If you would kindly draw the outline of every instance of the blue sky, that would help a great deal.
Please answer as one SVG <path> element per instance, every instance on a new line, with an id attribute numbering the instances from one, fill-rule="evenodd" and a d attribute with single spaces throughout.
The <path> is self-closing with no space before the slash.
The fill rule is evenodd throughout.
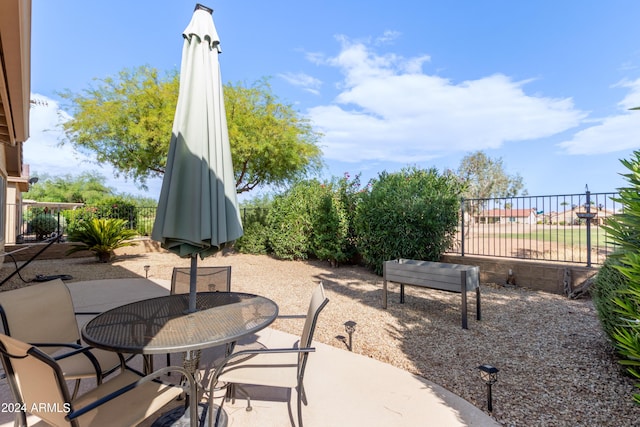
<path id="1" fill-rule="evenodd" d="M 608 192 L 626 184 L 619 174 L 626 171 L 619 162 L 640 147 L 640 111 L 627 110 L 640 104 L 640 1 L 614 0 L 609 2 L 555 1 L 520 2 L 491 0 L 483 1 L 304 1 L 278 0 L 273 2 L 221 0 L 204 4 L 212 8 L 223 51 L 220 58 L 223 81 L 249 84 L 269 76 L 275 94 L 307 117 L 324 136 L 321 141 L 326 166 L 323 177 L 362 173 L 363 183 L 383 171 L 395 171 L 409 165 L 457 170 L 463 156 L 481 149 L 491 158 L 502 158 L 507 173 L 521 175 L 529 195 L 580 193 L 587 184 L 592 192 Z M 149 65 L 164 71 L 180 68 L 183 31 L 190 19 L 196 2 L 180 0 L 90 2 L 33 0 L 32 41 L 32 97 L 49 102 L 31 109 L 31 137 L 24 147 L 24 158 L 34 172 L 57 175 L 93 169 L 107 176 L 109 185 L 120 191 L 139 194 L 133 183 L 114 178 L 111 169 L 95 166 L 86 155 L 73 152 L 70 147 L 57 148 L 57 134 L 52 129 L 63 110 L 58 92 L 68 89 L 76 93 L 91 86 L 92 79 L 116 75 L 122 68 Z M 158 198 L 160 180 L 151 181 L 146 197 Z"/>

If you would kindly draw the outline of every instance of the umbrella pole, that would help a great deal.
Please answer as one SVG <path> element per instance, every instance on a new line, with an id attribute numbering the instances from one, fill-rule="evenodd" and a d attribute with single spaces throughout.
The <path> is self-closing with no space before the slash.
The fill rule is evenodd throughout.
<path id="1" fill-rule="evenodd" d="M 196 296 L 197 290 L 196 286 L 197 280 L 197 254 L 192 254 L 191 258 L 190 273 L 190 282 L 189 301 L 189 305 L 188 312 L 192 313 L 196 311 Z"/>

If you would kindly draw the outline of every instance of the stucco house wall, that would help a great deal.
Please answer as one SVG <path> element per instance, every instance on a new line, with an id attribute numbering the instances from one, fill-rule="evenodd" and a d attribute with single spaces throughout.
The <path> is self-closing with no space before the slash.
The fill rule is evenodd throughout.
<path id="1" fill-rule="evenodd" d="M 22 144 L 29 138 L 31 54 L 31 0 L 1 0 L 0 5 L 0 73 L 0 252 L 4 252 L 4 246 L 12 235 L 12 222 L 16 220 L 13 208 L 9 207 L 20 201 L 19 193 L 26 190 L 24 183 L 28 183 L 28 177 L 23 176 Z"/>

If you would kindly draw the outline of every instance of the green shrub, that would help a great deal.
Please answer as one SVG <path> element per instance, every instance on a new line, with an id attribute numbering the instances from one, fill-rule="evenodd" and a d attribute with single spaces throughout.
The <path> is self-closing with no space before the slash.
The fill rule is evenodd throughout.
<path id="1" fill-rule="evenodd" d="M 144 236 L 150 236 L 151 234 L 155 219 L 157 207 L 154 207 L 142 205 L 136 205 L 136 217 L 137 225 L 136 229 L 139 235 Z"/>
<path id="2" fill-rule="evenodd" d="M 313 226 L 311 236 L 311 252 L 316 258 L 329 261 L 333 266 L 346 262 L 355 262 L 357 258 L 355 231 L 353 222 L 356 207 L 362 195 L 360 185 L 359 174 L 353 180 L 346 172 L 343 177 L 322 184 L 315 204 L 312 208 L 314 212 L 313 219 Z"/>
<path id="3" fill-rule="evenodd" d="M 243 230 L 243 236 L 236 240 L 234 248 L 241 253 L 260 254 L 267 254 L 268 250 L 268 239 L 267 214 L 270 208 L 269 206 L 270 202 L 266 201 L 258 203 L 253 203 L 247 206 L 241 207 Z"/>
<path id="4" fill-rule="evenodd" d="M 137 224 L 136 231 L 138 235 L 143 236 L 150 236 L 152 231 L 153 225 L 153 220 L 148 219 L 144 221 L 138 221 Z"/>
<path id="5" fill-rule="evenodd" d="M 125 220 L 117 219 L 100 219 L 94 218 L 78 224 L 74 231 L 68 234 L 69 241 L 77 243 L 71 245 L 70 249 L 66 253 L 67 255 L 81 251 L 92 251 L 100 262 L 108 262 L 113 258 L 115 249 L 126 246 L 132 246 L 137 244 L 128 240 L 136 236 L 136 231 L 127 228 L 127 224 Z"/>
<path id="6" fill-rule="evenodd" d="M 339 197 L 332 190 L 331 186 L 325 186 L 321 188 L 315 202 L 315 206 L 313 206 L 312 227 L 310 242 L 310 251 L 316 258 L 329 261 L 334 266 L 347 260 L 349 256 L 344 245 L 347 240 L 348 230 L 348 224 L 345 210 Z"/>
<path id="7" fill-rule="evenodd" d="M 276 196 L 269 207 L 264 229 L 259 226 L 247 228 L 252 237 L 251 241 L 259 248 L 266 234 L 265 248 L 277 257 L 285 259 L 304 259 L 311 257 L 329 261 L 333 265 L 354 259 L 356 255 L 354 229 L 352 220 L 357 202 L 360 196 L 359 177 L 351 180 L 348 174 L 341 178 L 322 183 L 316 180 L 299 181 L 283 194 Z M 247 234 L 240 243 L 241 250 L 247 250 Z"/>
<path id="8" fill-rule="evenodd" d="M 57 219 L 52 215 L 42 213 L 44 214 L 39 214 L 32 219 L 28 224 L 30 228 L 31 232 L 35 233 L 38 240 L 42 240 L 58 230 L 59 223 Z"/>
<path id="9" fill-rule="evenodd" d="M 121 219 L 125 221 L 126 228 L 137 230 L 139 235 L 149 235 L 152 227 L 153 221 L 138 221 L 138 207 L 132 202 L 125 198 L 119 197 L 110 197 L 96 203 L 95 205 L 69 210 L 62 211 L 66 221 L 67 225 L 67 233 L 73 233 L 82 224 L 95 218 L 116 219 Z"/>
<path id="10" fill-rule="evenodd" d="M 622 288 L 613 295 L 614 315 L 617 315 L 618 325 L 614 327 L 613 339 L 617 351 L 621 357 L 620 363 L 626 366 L 629 373 L 636 378 L 640 379 L 640 151 L 634 151 L 632 159 L 620 161 L 630 171 L 623 175 L 630 185 L 619 190 L 620 196 L 614 200 L 621 203 L 623 208 L 622 212 L 608 219 L 604 228 L 609 237 L 618 246 L 618 250 L 614 256 L 616 262 L 614 266 L 627 280 L 627 286 Z M 640 404 L 640 392 L 633 397 L 636 403 Z"/>
<path id="11" fill-rule="evenodd" d="M 597 311 L 599 319 L 604 331 L 613 344 L 615 341 L 614 335 L 616 328 L 620 326 L 619 314 L 617 312 L 617 306 L 614 301 L 621 291 L 629 288 L 629 281 L 618 269 L 619 261 L 616 257 L 610 256 L 605 261 L 598 273 L 593 287 L 591 291 L 592 299 Z"/>
<path id="12" fill-rule="evenodd" d="M 95 204 L 96 212 L 96 217 L 101 218 L 107 218 L 120 219 L 124 220 L 127 228 L 134 230 L 137 228 L 138 218 L 137 220 L 138 208 L 134 203 L 125 198 L 119 197 L 109 197 Z"/>
<path id="13" fill-rule="evenodd" d="M 67 226 L 66 230 L 67 234 L 72 233 L 76 230 L 79 225 L 85 221 L 88 221 L 96 217 L 97 209 L 94 207 L 90 207 L 87 206 L 83 207 L 70 210 L 61 211 L 66 220 Z"/>
<path id="14" fill-rule="evenodd" d="M 262 255 L 268 254 L 269 251 L 268 246 L 269 230 L 266 225 L 258 223 L 253 223 L 244 229 L 245 234 L 241 238 L 237 240 L 234 247 L 238 252 L 251 254 Z"/>
<path id="15" fill-rule="evenodd" d="M 357 205 L 355 221 L 358 248 L 364 260 L 377 274 L 381 274 L 384 261 L 402 257 L 407 258 L 436 261 L 453 243 L 457 225 L 462 185 L 453 175 L 439 175 L 435 169 L 423 170 L 415 168 L 407 168 L 397 173 L 382 172 L 372 183 L 371 189 Z"/>
<path id="16" fill-rule="evenodd" d="M 310 248 L 310 241 L 313 223 L 312 216 L 312 206 L 320 188 L 319 181 L 313 180 L 311 181 L 302 181 L 295 184 L 286 192 L 275 197 L 267 215 L 268 249 L 277 257 L 283 259 L 308 259 Z"/>

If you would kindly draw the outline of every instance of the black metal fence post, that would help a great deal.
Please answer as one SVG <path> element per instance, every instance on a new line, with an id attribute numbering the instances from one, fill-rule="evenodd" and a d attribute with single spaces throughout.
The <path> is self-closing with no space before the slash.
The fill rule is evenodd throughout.
<path id="1" fill-rule="evenodd" d="M 465 214 L 464 206 L 465 200 L 464 198 L 461 198 L 461 256 L 465 256 L 465 228 L 464 224 L 465 220 L 464 216 Z"/>
<path id="2" fill-rule="evenodd" d="M 591 214 L 590 207 L 591 203 L 590 192 L 587 186 L 586 188 L 586 204 L 585 208 L 586 214 L 586 240 L 587 252 L 586 256 L 587 262 L 587 267 L 592 267 L 591 254 Z"/>

